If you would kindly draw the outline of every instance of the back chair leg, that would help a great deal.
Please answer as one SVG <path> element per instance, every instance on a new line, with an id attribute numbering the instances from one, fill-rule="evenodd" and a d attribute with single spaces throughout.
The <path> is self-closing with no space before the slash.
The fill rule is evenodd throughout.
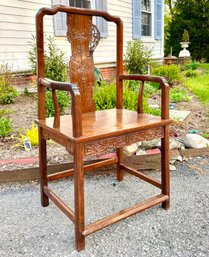
<path id="1" fill-rule="evenodd" d="M 123 148 L 117 148 L 117 155 L 118 159 L 117 168 L 117 179 L 118 181 L 122 181 L 124 176 L 124 172 L 121 167 L 121 165 L 123 161 Z"/>
<path id="2" fill-rule="evenodd" d="M 79 144 L 75 146 L 74 155 L 74 186 L 75 216 L 75 235 L 76 247 L 78 251 L 83 250 L 85 247 L 85 238 L 82 234 L 85 225 L 84 210 L 84 178 L 83 157 L 83 144 Z"/>
<path id="3" fill-rule="evenodd" d="M 41 203 L 43 207 L 45 207 L 49 205 L 49 200 L 48 196 L 44 193 L 44 187 L 48 185 L 47 178 L 47 163 L 46 146 L 46 141 L 43 137 L 43 133 L 42 128 L 39 128 L 39 169 L 40 175 L 41 199 Z"/>
<path id="4" fill-rule="evenodd" d="M 169 126 L 165 126 L 164 129 L 164 138 L 161 139 L 161 172 L 162 190 L 162 194 L 164 194 L 170 196 L 170 169 L 169 164 L 170 166 L 170 158 L 169 139 Z M 162 203 L 162 207 L 167 210 L 170 206 L 170 197 L 169 198 L 169 199 Z"/>

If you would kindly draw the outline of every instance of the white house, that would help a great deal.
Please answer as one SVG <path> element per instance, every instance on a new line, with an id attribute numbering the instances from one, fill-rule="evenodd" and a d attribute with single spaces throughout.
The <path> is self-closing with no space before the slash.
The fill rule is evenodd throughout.
<path id="1" fill-rule="evenodd" d="M 35 16 L 38 10 L 42 7 L 49 7 L 56 4 L 61 4 L 81 7 L 85 7 L 106 10 L 111 14 L 119 16 L 124 21 L 124 53 L 128 42 L 135 39 L 140 39 L 149 47 L 153 49 L 153 58 L 161 60 L 164 54 L 163 49 L 163 41 L 164 25 L 163 21 L 164 7 L 164 0 L 88 0 L 36 0 L 8 0 L 6 1 L 0 0 L 0 64 L 7 63 L 15 71 L 27 71 L 31 69 L 28 59 L 28 51 L 30 47 L 28 42 L 35 33 Z M 115 29 L 114 24 L 108 24 L 100 19 L 94 20 L 100 31 L 101 37 L 100 43 L 95 52 L 94 57 L 95 62 L 98 67 L 114 67 L 115 48 L 114 35 Z M 59 14 L 54 18 L 48 16 L 45 21 L 45 31 L 47 35 L 55 36 L 55 42 L 66 54 L 66 59 L 70 54 L 69 42 L 63 37 L 66 27 L 64 17 Z"/>

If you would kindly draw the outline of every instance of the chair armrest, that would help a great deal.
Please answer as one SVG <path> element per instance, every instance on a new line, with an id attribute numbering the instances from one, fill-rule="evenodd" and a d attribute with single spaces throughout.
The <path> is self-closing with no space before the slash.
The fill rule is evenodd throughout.
<path id="1" fill-rule="evenodd" d="M 72 120 L 73 132 L 73 136 L 76 137 L 82 136 L 82 122 L 81 97 L 79 89 L 76 84 L 66 82 L 61 82 L 55 81 L 45 78 L 39 78 L 38 81 L 38 85 L 41 86 L 47 87 L 51 89 L 52 89 L 52 93 L 53 101 L 55 112 L 54 123 L 54 127 L 60 127 L 60 118 L 59 107 L 56 95 L 55 90 L 61 90 L 70 92 L 71 97 L 72 101 Z M 41 106 L 42 104 L 43 106 L 43 100 L 42 102 Z"/>
<path id="2" fill-rule="evenodd" d="M 150 82 L 154 82 L 159 83 L 162 91 L 161 106 L 161 115 L 162 119 L 168 119 L 169 117 L 169 85 L 164 77 L 154 76 L 147 75 L 129 74 L 122 74 L 124 75 L 119 75 L 119 80 L 137 80 L 142 81 L 143 84 L 145 81 Z M 143 93 L 143 88 L 141 87 L 142 89 L 140 90 L 141 98 Z M 139 105 L 140 103 L 138 102 L 138 113 L 140 108 L 141 109 L 143 108 L 140 106 Z"/>

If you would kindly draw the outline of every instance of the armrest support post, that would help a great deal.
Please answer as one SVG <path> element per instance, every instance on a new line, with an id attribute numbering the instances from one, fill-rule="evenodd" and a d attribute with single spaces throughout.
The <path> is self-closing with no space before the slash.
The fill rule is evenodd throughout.
<path id="1" fill-rule="evenodd" d="M 72 117 L 73 131 L 73 135 L 74 137 L 78 137 L 82 136 L 82 118 L 81 101 L 81 97 L 79 89 L 76 84 L 60 82 L 55 81 L 44 78 L 39 78 L 38 83 L 39 87 L 43 86 L 52 89 L 53 100 L 55 109 L 55 116 L 54 125 L 55 127 L 59 127 L 60 120 L 60 116 L 57 99 L 55 94 L 55 90 L 61 90 L 70 92 L 70 93 L 72 100 Z"/>
<path id="2" fill-rule="evenodd" d="M 123 75 L 119 75 L 119 80 L 131 80 L 142 81 L 141 90 L 140 88 L 139 97 L 138 101 L 139 100 L 143 99 L 141 98 L 143 93 L 143 86 L 145 81 L 151 82 L 155 82 L 160 84 L 162 92 L 161 103 L 161 118 L 164 119 L 169 119 L 169 85 L 164 77 L 146 75 L 130 74 L 121 74 Z M 138 112 L 141 113 L 142 111 L 142 103 L 138 103 Z"/>

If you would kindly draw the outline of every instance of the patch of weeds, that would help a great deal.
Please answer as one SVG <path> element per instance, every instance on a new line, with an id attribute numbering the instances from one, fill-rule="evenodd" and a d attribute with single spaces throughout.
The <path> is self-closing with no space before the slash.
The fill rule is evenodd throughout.
<path id="1" fill-rule="evenodd" d="M 6 117 L 1 117 L 0 120 L 0 138 L 3 138 L 9 135 L 10 135 L 10 134 L 12 131 L 12 124 L 10 119 Z"/>
<path id="2" fill-rule="evenodd" d="M 11 114 L 13 112 L 9 109 L 1 109 L 0 112 L 0 118 L 7 115 Z"/>
<path id="3" fill-rule="evenodd" d="M 171 102 L 175 102 L 175 103 L 184 101 L 187 102 L 191 99 L 190 98 L 188 95 L 187 91 L 183 88 L 179 89 L 181 88 L 171 88 L 170 91 L 170 100 Z"/>
<path id="4" fill-rule="evenodd" d="M 29 92 L 27 87 L 25 87 L 23 92 L 24 96 L 30 96 L 30 92 Z"/>
<path id="5" fill-rule="evenodd" d="M 27 139 L 30 141 L 32 147 L 33 146 L 37 146 L 39 143 L 38 130 L 37 126 L 34 125 L 34 123 L 32 123 L 31 129 L 26 129 L 24 134 L 20 132 L 19 133 L 19 137 L 17 137 L 17 139 L 18 143 L 13 146 L 16 147 L 20 147 L 24 148 L 24 140 Z"/>
<path id="6" fill-rule="evenodd" d="M 204 105 L 209 104 L 209 82 L 208 84 L 209 78 L 209 64 L 200 64 L 200 68 L 203 69 L 204 73 L 199 75 L 195 77 L 188 77 L 186 78 L 186 82 L 185 84 L 188 89 L 199 98 L 199 99 Z"/>
<path id="7" fill-rule="evenodd" d="M 207 139 L 209 139 L 209 133 L 208 132 L 204 132 L 200 134 L 202 135 L 201 136 Z"/>

